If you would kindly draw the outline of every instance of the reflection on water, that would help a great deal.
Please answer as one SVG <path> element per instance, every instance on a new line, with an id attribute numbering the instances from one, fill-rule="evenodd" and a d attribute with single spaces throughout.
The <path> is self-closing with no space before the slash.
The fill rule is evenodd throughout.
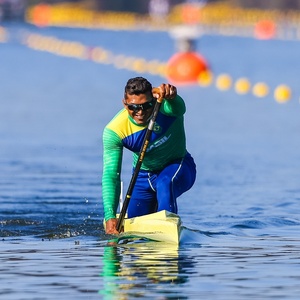
<path id="1" fill-rule="evenodd" d="M 299 292 L 300 238 L 284 238 L 273 235 L 257 236 L 220 235 L 203 236 L 203 245 L 182 245 L 178 248 L 169 244 L 152 242 L 107 246 L 107 240 L 83 237 L 43 240 L 31 237 L 23 238 L 8 238 L 0 241 L 0 299 L 53 299 L 57 298 L 88 299 L 223 299 L 239 300 L 244 299 L 298 299 Z"/>
<path id="2" fill-rule="evenodd" d="M 167 244 L 155 242 L 144 242 L 142 243 L 137 243 L 120 246 L 108 246 L 104 248 L 103 263 L 103 268 L 101 274 L 104 280 L 104 288 L 98 292 L 106 297 L 104 299 L 127 299 L 127 297 L 143 297 L 148 296 L 149 290 L 156 286 L 160 286 L 159 294 L 166 295 L 171 298 L 173 293 L 169 289 L 170 285 L 180 285 L 188 281 L 188 275 L 184 270 L 189 270 L 193 267 L 192 259 L 188 259 L 179 254 L 179 250 L 177 245 Z M 179 293 L 177 288 L 174 293 L 178 299 L 187 299 L 185 295 Z"/>

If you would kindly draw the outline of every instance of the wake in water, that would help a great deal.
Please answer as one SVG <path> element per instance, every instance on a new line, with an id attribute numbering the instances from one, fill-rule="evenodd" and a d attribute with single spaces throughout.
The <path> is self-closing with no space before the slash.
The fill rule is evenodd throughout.
<path id="1" fill-rule="evenodd" d="M 212 239 L 221 236 L 228 235 L 231 233 L 225 232 L 214 232 L 197 230 L 188 228 L 183 226 L 180 237 L 180 242 L 179 247 L 183 246 L 184 247 L 188 246 L 197 247 L 201 247 L 202 244 L 209 244 Z M 156 245 L 156 247 L 164 247 L 165 244 L 168 247 L 174 245 L 171 243 L 154 241 L 146 238 L 136 237 L 138 236 L 132 236 L 128 237 L 128 235 L 123 236 L 121 235 L 117 237 L 105 235 L 101 238 L 109 238 L 107 242 L 107 246 L 115 246 L 143 244 L 147 244 L 148 246 L 152 245 Z M 177 247 L 179 246 L 174 244 Z"/>
<path id="2" fill-rule="evenodd" d="M 23 219 L 5 219 L 0 221 L 0 237 L 5 238 L 19 238 L 23 237 L 25 238 L 29 236 L 37 238 L 46 239 L 57 239 L 77 237 L 84 236 L 89 236 L 96 237 L 101 239 L 104 234 L 103 225 L 97 220 L 87 219 L 80 223 L 78 219 L 72 223 L 72 220 L 66 220 L 63 223 L 59 222 L 53 218 L 52 221 L 43 219 L 44 220 L 39 221 L 27 219 Z"/>

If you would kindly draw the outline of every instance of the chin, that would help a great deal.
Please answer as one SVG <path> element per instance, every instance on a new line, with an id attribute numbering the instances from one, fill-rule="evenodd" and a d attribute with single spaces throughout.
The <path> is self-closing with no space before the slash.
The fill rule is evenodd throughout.
<path id="1" fill-rule="evenodd" d="M 146 123 L 146 120 L 142 120 L 138 119 L 139 120 L 135 119 L 135 122 L 138 124 L 142 125 Z"/>

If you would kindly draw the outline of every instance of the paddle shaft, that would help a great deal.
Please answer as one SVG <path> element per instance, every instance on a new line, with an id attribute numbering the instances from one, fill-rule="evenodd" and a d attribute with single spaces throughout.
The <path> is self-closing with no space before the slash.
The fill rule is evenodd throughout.
<path id="1" fill-rule="evenodd" d="M 123 204 L 118 220 L 116 228 L 118 232 L 120 232 L 122 228 L 123 223 L 127 210 L 131 197 L 139 172 L 148 146 L 154 126 L 156 118 L 163 100 L 163 97 L 161 96 L 159 88 L 153 88 L 153 93 L 156 93 L 160 95 L 155 104 L 150 121 L 149 122 L 148 126 L 143 142 L 139 155 L 135 168 L 134 172 L 131 179 Z"/>

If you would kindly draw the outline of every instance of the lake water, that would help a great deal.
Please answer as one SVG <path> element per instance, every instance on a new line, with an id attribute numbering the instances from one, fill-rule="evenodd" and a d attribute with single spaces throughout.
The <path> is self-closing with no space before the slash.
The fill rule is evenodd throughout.
<path id="1" fill-rule="evenodd" d="M 99 46 L 118 54 L 165 61 L 175 52 L 174 42 L 166 32 L 129 32 L 52 28 L 36 28 L 22 24 L 3 24 L 10 36 L 9 41 L 0 45 L 0 168 L 0 299 L 190 299 L 298 299 L 300 291 L 300 131 L 299 42 L 267 41 L 233 37 L 205 36 L 197 41 L 198 49 L 208 60 L 215 74 L 228 73 L 234 78 L 247 77 L 253 82 L 264 81 L 272 88 L 282 83 L 288 84 L 294 90 L 290 103 L 278 104 L 271 95 L 261 100 L 250 94 L 240 96 L 232 89 L 223 93 L 213 86 L 205 88 L 198 86 L 178 87 L 179 93 L 186 100 L 187 110 L 185 119 L 189 149 L 197 162 L 198 174 L 195 186 L 178 200 L 179 210 L 184 226 L 182 242 L 178 248 L 164 243 L 140 243 L 108 247 L 107 242 L 111 237 L 104 234 L 102 223 L 103 213 L 101 198 L 102 147 L 101 137 L 103 128 L 120 107 L 124 86 L 128 78 L 139 74 L 86 60 L 65 57 L 31 49 L 21 43 L 23 34 L 34 33 L 70 41 L 77 41 L 89 47 Z M 131 170 L 130 154 L 126 153 L 122 177 L 126 188 Z M 157 86 L 165 80 L 157 76 L 141 73 Z"/>

